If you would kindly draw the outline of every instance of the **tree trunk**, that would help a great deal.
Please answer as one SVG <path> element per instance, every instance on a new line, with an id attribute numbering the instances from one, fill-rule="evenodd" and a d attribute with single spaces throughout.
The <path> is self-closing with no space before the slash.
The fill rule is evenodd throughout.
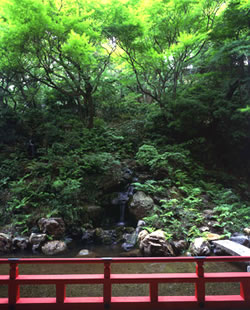
<path id="1" fill-rule="evenodd" d="M 92 85 L 88 82 L 86 84 L 85 91 L 86 89 L 85 98 L 85 103 L 87 108 L 88 114 L 87 127 L 90 129 L 92 129 L 94 125 L 94 120 L 95 112 L 93 100 L 92 93 L 93 89 Z"/>

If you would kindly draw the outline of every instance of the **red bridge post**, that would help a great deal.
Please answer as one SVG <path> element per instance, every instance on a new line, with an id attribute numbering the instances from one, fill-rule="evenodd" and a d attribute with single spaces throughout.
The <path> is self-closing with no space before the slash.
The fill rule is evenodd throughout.
<path id="1" fill-rule="evenodd" d="M 204 271 L 204 267 L 203 269 L 204 259 L 207 257 L 195 257 L 196 261 L 196 275 L 198 276 L 198 280 L 195 285 L 195 295 L 199 304 L 200 307 L 204 307 L 205 301 L 205 290 Z"/>
<path id="2" fill-rule="evenodd" d="M 250 283 L 249 279 L 248 281 L 246 280 L 244 280 L 240 282 L 240 294 L 243 299 L 244 297 L 244 300 L 250 302 Z"/>
<path id="3" fill-rule="evenodd" d="M 150 300 L 153 304 L 153 302 L 158 302 L 158 283 L 156 282 L 151 282 L 150 285 Z"/>
<path id="4" fill-rule="evenodd" d="M 8 288 L 8 297 L 9 301 L 10 309 L 15 309 L 15 306 L 20 297 L 20 286 L 16 284 L 16 281 L 15 281 L 19 274 L 18 261 L 20 259 L 9 259 L 10 264 L 9 275 L 10 282 Z"/>
<path id="5" fill-rule="evenodd" d="M 111 264 L 112 258 L 103 258 L 104 262 L 104 279 L 103 292 L 104 306 L 105 308 L 109 308 L 111 301 L 112 290 L 110 278 L 111 270 Z"/>
<path id="6" fill-rule="evenodd" d="M 56 284 L 56 303 L 61 304 L 63 304 L 65 300 L 66 294 L 65 284 Z"/>

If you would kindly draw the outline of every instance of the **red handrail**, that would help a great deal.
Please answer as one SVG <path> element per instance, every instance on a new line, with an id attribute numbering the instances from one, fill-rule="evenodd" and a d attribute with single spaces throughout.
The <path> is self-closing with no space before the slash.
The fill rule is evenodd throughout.
<path id="1" fill-rule="evenodd" d="M 203 263 L 216 262 L 245 262 L 250 261 L 250 257 L 225 257 L 165 257 L 155 258 L 151 257 L 135 258 L 89 258 L 85 259 L 75 258 L 43 258 L 31 259 L 27 258 L 15 259 L 0 259 L 0 264 L 9 264 L 10 268 L 9 275 L 0 275 L 0 285 L 8 285 L 8 298 L 0 298 L 0 310 L 8 309 L 25 310 L 33 309 L 37 310 L 44 309 L 48 310 L 67 309 L 71 310 L 84 308 L 88 310 L 104 309 L 119 310 L 128 310 L 183 309 L 250 309 L 250 272 L 234 272 L 204 273 Z M 176 262 L 187 263 L 196 262 L 196 271 L 193 273 L 163 273 L 141 274 L 111 274 L 111 264 L 116 263 L 173 263 Z M 104 270 L 102 274 L 69 274 L 63 275 L 59 274 L 55 275 L 19 275 L 18 264 L 89 264 L 91 263 L 104 265 Z M 124 283 L 145 283 L 149 284 L 149 296 L 117 297 L 112 296 L 112 284 L 123 284 Z M 103 284 L 103 297 L 66 297 L 65 289 L 68 284 Z M 55 298 L 24 298 L 20 296 L 20 286 L 27 284 L 31 285 L 52 284 L 56 285 L 56 294 Z M 193 283 L 195 286 L 195 296 L 159 296 L 158 291 L 158 283 Z M 212 282 L 240 282 L 240 295 L 216 295 L 210 296 L 206 295 L 205 284 Z"/>

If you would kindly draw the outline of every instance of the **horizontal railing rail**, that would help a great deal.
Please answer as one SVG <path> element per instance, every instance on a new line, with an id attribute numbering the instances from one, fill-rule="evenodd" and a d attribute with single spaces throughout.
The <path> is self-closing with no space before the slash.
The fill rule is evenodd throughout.
<path id="1" fill-rule="evenodd" d="M 0 264 L 9 264 L 9 275 L 0 275 L 0 285 L 8 285 L 8 298 L 0 298 L 0 309 L 25 310 L 33 309 L 38 310 L 42 309 L 53 310 L 96 309 L 130 310 L 135 309 L 158 309 L 156 310 L 166 309 L 250 309 L 250 272 L 226 272 L 208 273 L 204 271 L 204 263 L 217 262 L 250 262 L 250 257 L 231 257 L 225 256 L 221 257 L 168 257 L 114 258 L 42 258 L 0 259 Z M 133 263 L 195 263 L 196 267 L 193 273 L 155 273 L 117 274 L 111 272 L 111 265 L 116 263 L 122 264 Z M 103 264 L 103 273 L 97 274 L 28 274 L 19 274 L 19 264 Z M 66 297 L 66 286 L 70 284 L 88 284 L 92 285 L 99 284 L 103 285 L 103 297 Z M 159 283 L 193 283 L 195 287 L 195 294 L 192 296 L 159 296 Z M 149 285 L 149 292 L 148 296 L 124 296 L 118 297 L 112 296 L 112 285 L 127 284 L 138 284 L 145 283 Z M 42 297 L 37 298 L 20 296 L 20 286 L 25 285 L 45 285 L 56 285 L 56 293 L 54 298 Z M 210 296 L 206 294 L 206 283 L 213 283 L 239 282 L 240 286 L 240 295 L 214 295 Z"/>

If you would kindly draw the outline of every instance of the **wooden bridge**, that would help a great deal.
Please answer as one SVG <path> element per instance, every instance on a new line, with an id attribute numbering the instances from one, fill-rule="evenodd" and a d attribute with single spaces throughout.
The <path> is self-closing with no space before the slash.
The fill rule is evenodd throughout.
<path id="1" fill-rule="evenodd" d="M 250 256 L 240 257 L 186 257 L 152 258 L 109 258 L 69 259 L 65 258 L 59 259 L 0 259 L 0 264 L 10 264 L 9 275 L 0 275 L 0 285 L 8 285 L 8 298 L 0 298 L 0 309 L 3 310 L 60 310 L 77 310 L 81 309 L 94 310 L 104 309 L 117 310 L 139 310 L 192 309 L 250 309 L 250 272 L 230 272 L 208 273 L 204 272 L 204 263 L 217 262 L 235 262 L 250 261 Z M 112 264 L 135 263 L 196 263 L 196 268 L 193 273 L 162 273 L 140 274 L 116 274 L 111 272 L 111 268 Z M 41 264 L 91 264 L 103 264 L 103 273 L 99 274 L 61 274 L 51 275 L 39 274 L 31 275 L 19 274 L 18 267 L 21 264 L 37 264 L 37 268 Z M 125 283 L 135 284 L 138 283 L 145 283 L 149 285 L 149 291 L 148 296 L 118 297 L 112 296 L 112 284 L 124 284 Z M 88 284 L 92 285 L 99 284 L 103 284 L 103 297 L 66 297 L 66 285 L 70 284 Z M 159 296 L 158 291 L 158 285 L 162 283 L 193 283 L 195 288 L 195 292 L 194 296 Z M 56 293 L 54 298 L 43 297 L 35 298 L 30 297 L 26 298 L 20 296 L 20 286 L 25 285 L 44 285 L 48 285 L 52 284 L 56 286 Z M 240 283 L 240 295 L 214 295 L 210 296 L 206 294 L 206 284 L 216 282 L 219 286 L 226 282 L 235 282 Z"/>

